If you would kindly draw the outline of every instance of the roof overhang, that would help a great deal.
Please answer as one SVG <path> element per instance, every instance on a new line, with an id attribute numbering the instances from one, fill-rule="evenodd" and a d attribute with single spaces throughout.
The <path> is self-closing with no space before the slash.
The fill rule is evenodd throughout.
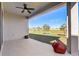
<path id="1" fill-rule="evenodd" d="M 66 6 L 66 2 L 52 2 L 48 4 L 42 8 L 36 11 L 36 12 L 29 16 L 29 20 L 30 19 L 34 17 L 40 16 L 42 14 L 49 13 L 47 12 L 53 11 L 61 7 Z"/>

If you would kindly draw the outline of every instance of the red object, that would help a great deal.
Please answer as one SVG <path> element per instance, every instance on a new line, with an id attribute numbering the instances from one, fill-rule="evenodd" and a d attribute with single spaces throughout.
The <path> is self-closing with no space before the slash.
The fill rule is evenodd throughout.
<path id="1" fill-rule="evenodd" d="M 56 41 L 58 42 L 54 42 L 52 45 L 52 47 L 53 47 L 55 52 L 57 53 L 64 54 L 66 51 L 66 46 L 60 41 Z"/>

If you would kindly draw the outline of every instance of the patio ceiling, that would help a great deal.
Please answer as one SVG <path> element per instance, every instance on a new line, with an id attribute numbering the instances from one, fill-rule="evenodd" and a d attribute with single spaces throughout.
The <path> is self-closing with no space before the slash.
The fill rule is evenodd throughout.
<path id="1" fill-rule="evenodd" d="M 61 6 L 62 6 L 63 3 L 59 2 L 3 2 L 3 6 L 4 10 L 5 11 L 19 15 L 24 16 L 29 16 L 30 18 L 43 12 L 47 10 L 53 10 Z M 26 11 L 23 13 L 21 13 L 22 10 L 15 7 L 23 7 L 23 3 L 27 4 L 27 8 L 28 7 L 32 8 L 30 7 L 35 8 L 35 10 L 30 12 L 33 12 L 30 14 L 26 12 L 28 11 Z"/>
<path id="2" fill-rule="evenodd" d="M 30 8 L 35 8 L 35 10 L 30 12 L 32 12 L 32 14 L 36 12 L 36 11 L 40 9 L 46 5 L 50 3 L 49 2 L 3 2 L 3 6 L 4 10 L 5 11 L 19 15 L 24 16 L 29 16 L 30 14 L 26 12 L 28 11 L 26 11 L 23 13 L 21 13 L 22 9 L 15 8 L 18 7 L 23 7 L 23 5 L 24 3 L 28 5 L 26 6 Z"/>

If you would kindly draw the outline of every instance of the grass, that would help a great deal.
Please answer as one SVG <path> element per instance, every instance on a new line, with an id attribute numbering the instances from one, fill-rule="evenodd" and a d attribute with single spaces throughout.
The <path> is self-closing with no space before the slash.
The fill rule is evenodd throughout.
<path id="1" fill-rule="evenodd" d="M 29 36 L 33 39 L 44 43 L 51 44 L 50 41 L 57 40 L 59 40 L 59 37 L 51 36 L 44 35 L 34 34 L 29 34 Z"/>
<path id="2" fill-rule="evenodd" d="M 61 30 L 50 30 L 50 31 L 43 31 L 43 30 L 30 30 L 29 32 L 30 32 L 30 34 L 41 35 L 41 36 L 39 36 L 39 39 L 42 36 L 60 37 L 58 39 L 63 42 L 64 44 L 67 44 L 67 39 L 66 39 L 66 35 L 64 34 L 64 31 L 61 31 Z M 34 36 L 34 35 L 31 35 Z M 41 39 L 43 39 L 41 38 Z M 46 39 L 46 38 L 45 38 Z M 51 38 L 50 39 L 51 39 Z M 51 40 L 52 41 L 52 40 Z"/>

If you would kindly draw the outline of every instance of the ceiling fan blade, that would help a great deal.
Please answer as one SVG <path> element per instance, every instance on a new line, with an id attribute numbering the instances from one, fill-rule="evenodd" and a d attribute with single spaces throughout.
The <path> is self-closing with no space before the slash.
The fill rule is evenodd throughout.
<path id="1" fill-rule="evenodd" d="M 26 16 L 27 19 L 30 17 Z"/>
<path id="2" fill-rule="evenodd" d="M 19 7 L 15 7 L 18 8 L 23 9 L 25 8 Z"/>
<path id="3" fill-rule="evenodd" d="M 27 12 L 31 14 L 31 13 L 28 9 Z"/>
<path id="4" fill-rule="evenodd" d="M 29 10 L 36 10 L 33 8 L 26 8 Z"/>
<path id="5" fill-rule="evenodd" d="M 20 12 L 23 13 L 25 10 L 24 9 Z"/>

